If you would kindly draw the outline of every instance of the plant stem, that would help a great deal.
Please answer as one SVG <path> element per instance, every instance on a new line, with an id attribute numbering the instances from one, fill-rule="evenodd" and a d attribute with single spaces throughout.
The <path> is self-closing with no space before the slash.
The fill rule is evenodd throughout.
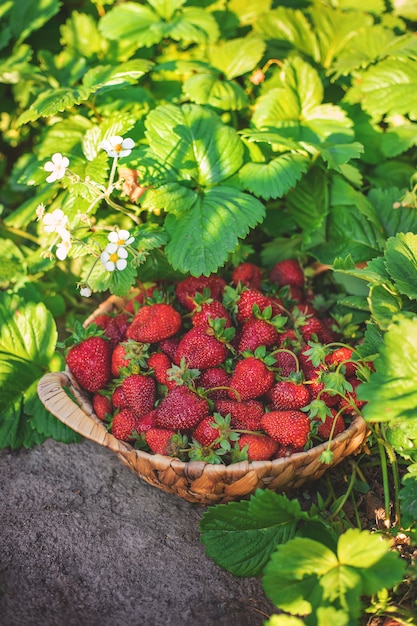
<path id="1" fill-rule="evenodd" d="M 356 467 L 353 463 L 352 470 L 352 472 L 348 487 L 343 497 L 340 501 L 338 506 L 334 512 L 333 512 L 329 518 L 329 519 L 333 519 L 334 518 L 339 514 L 346 502 L 352 491 L 356 477 Z"/>

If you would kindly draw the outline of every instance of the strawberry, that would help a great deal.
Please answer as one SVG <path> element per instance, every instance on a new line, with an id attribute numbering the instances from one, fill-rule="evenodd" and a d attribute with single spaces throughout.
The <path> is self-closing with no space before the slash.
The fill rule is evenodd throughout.
<path id="1" fill-rule="evenodd" d="M 217 300 L 212 300 L 209 302 L 205 302 L 196 308 L 192 318 L 192 322 L 193 326 L 208 326 L 208 319 L 223 318 L 226 320 L 225 327 L 232 327 L 232 322 L 229 314 L 227 310 L 221 302 Z"/>
<path id="2" fill-rule="evenodd" d="M 126 337 L 126 332 L 131 320 L 130 316 L 126 313 L 120 313 L 112 318 L 105 330 L 105 335 L 108 337 L 113 348 L 119 343 L 123 341 Z"/>
<path id="3" fill-rule="evenodd" d="M 211 298 L 221 301 L 223 296 L 226 285 L 226 281 L 220 276 L 216 274 L 212 274 L 207 277 L 207 281 L 210 292 Z"/>
<path id="4" fill-rule="evenodd" d="M 272 267 L 269 273 L 269 280 L 281 286 L 291 285 L 303 289 L 305 280 L 303 270 L 297 260 L 293 259 L 287 259 L 278 262 Z"/>
<path id="5" fill-rule="evenodd" d="M 150 370 L 153 370 L 153 375 L 157 382 L 168 387 L 168 388 L 172 388 L 176 386 L 176 382 L 174 380 L 170 380 L 168 377 L 167 371 L 172 367 L 172 363 L 170 358 L 165 353 L 159 352 L 151 355 L 148 360 L 148 366 Z"/>
<path id="6" fill-rule="evenodd" d="M 137 430 L 138 434 L 142 434 L 151 428 L 155 428 L 156 409 L 152 409 L 151 411 L 138 419 L 137 426 Z"/>
<path id="7" fill-rule="evenodd" d="M 210 281 L 208 277 L 204 276 L 197 277 L 191 276 L 179 281 L 176 285 L 176 299 L 186 310 L 192 312 L 195 307 L 195 297 L 197 293 L 203 295 L 205 291 L 211 298 L 220 299 L 219 296 L 218 289 L 213 282 L 211 290 L 210 285 Z"/>
<path id="8" fill-rule="evenodd" d="M 332 414 L 331 415 L 327 415 L 324 422 L 318 419 L 314 421 L 316 421 L 318 425 L 317 428 L 317 433 L 320 438 L 324 441 L 328 441 L 331 437 L 333 439 L 347 428 L 343 417 L 341 414 L 337 414 L 334 409 L 330 409 Z"/>
<path id="9" fill-rule="evenodd" d="M 193 432 L 193 439 L 194 439 L 203 446 L 210 446 L 215 443 L 213 442 L 221 436 L 221 432 L 219 428 L 213 425 L 215 421 L 213 416 L 209 416 L 202 419 L 194 429 Z M 213 447 L 219 448 L 221 443 L 216 443 Z"/>
<path id="10" fill-rule="evenodd" d="M 213 401 L 224 398 L 227 398 L 227 387 L 229 386 L 230 376 L 226 371 L 226 370 L 220 367 L 212 367 L 202 371 L 196 382 L 198 387 L 200 387 L 207 392 L 206 396 Z"/>
<path id="11" fill-rule="evenodd" d="M 264 431 L 276 441 L 283 446 L 290 446 L 295 450 L 303 450 L 309 440 L 311 425 L 309 417 L 303 412 L 296 410 L 288 410 L 284 411 L 272 411 L 264 415 L 261 421 L 261 425 Z"/>
<path id="12" fill-rule="evenodd" d="M 334 406 L 339 403 L 340 399 L 340 395 L 329 390 L 325 392 L 326 387 L 324 382 L 320 382 L 322 381 L 319 375 L 314 377 L 308 381 L 308 385 L 311 397 L 314 399 L 318 398 L 326 403 L 329 407 Z"/>
<path id="13" fill-rule="evenodd" d="M 273 324 L 263 319 L 252 318 L 244 322 L 239 339 L 237 348 L 239 353 L 246 351 L 250 351 L 254 352 L 256 348 L 263 345 L 268 348 L 272 347 L 278 340 L 278 333 Z"/>
<path id="14" fill-rule="evenodd" d="M 112 319 L 112 316 L 108 314 L 104 313 L 99 313 L 94 319 L 91 323 L 91 324 L 95 324 L 95 325 L 103 330 L 106 329 Z"/>
<path id="15" fill-rule="evenodd" d="M 312 340 L 316 340 L 315 336 L 319 342 L 328 343 L 323 340 L 327 338 L 328 332 L 323 325 L 321 321 L 317 317 L 313 316 L 308 316 L 299 326 L 299 328 L 303 339 L 306 343 Z"/>
<path id="16" fill-rule="evenodd" d="M 257 305 L 261 313 L 269 306 L 271 306 L 271 302 L 269 298 L 260 291 L 255 289 L 244 289 L 241 293 L 237 305 L 237 314 L 236 318 L 238 323 L 242 324 L 246 321 L 254 317 L 253 310 L 253 306 Z"/>
<path id="17" fill-rule="evenodd" d="M 242 400 L 254 399 L 264 395 L 272 386 L 274 382 L 274 375 L 262 360 L 255 357 L 249 356 L 237 362 L 230 381 L 229 398 Z"/>
<path id="18" fill-rule="evenodd" d="M 171 441 L 173 436 L 175 436 L 175 431 L 168 429 L 155 428 L 151 428 L 146 431 L 145 436 L 146 443 L 154 454 L 169 455 L 171 451 L 170 446 Z"/>
<path id="19" fill-rule="evenodd" d="M 172 362 L 174 362 L 175 355 L 180 341 L 181 337 L 177 336 L 175 337 L 171 337 L 160 341 L 158 345 L 159 345 L 159 349 L 163 352 L 169 357 Z"/>
<path id="20" fill-rule="evenodd" d="M 111 426 L 111 431 L 114 436 L 120 440 L 130 442 L 135 439 L 135 433 L 137 430 L 139 419 L 135 412 L 129 408 L 123 408 L 114 415 Z"/>
<path id="21" fill-rule="evenodd" d="M 128 300 L 124 307 L 124 309 L 126 312 L 135 314 L 140 307 L 140 306 L 144 304 L 147 298 L 151 298 L 154 292 L 158 285 L 153 285 L 147 288 L 142 287 L 140 291 Z"/>
<path id="22" fill-rule="evenodd" d="M 357 363 L 352 360 L 353 356 L 353 349 L 346 346 L 342 346 L 337 348 L 326 356 L 325 360 L 328 365 L 336 367 L 342 364 L 345 368 L 345 373 L 346 377 L 354 377 L 356 372 L 357 367 Z"/>
<path id="23" fill-rule="evenodd" d="M 145 305 L 140 308 L 134 317 L 126 334 L 127 337 L 136 341 L 146 343 L 155 343 L 173 336 L 180 330 L 182 322 L 180 313 L 169 304 L 165 303 L 155 303 L 151 305 Z"/>
<path id="24" fill-rule="evenodd" d="M 114 389 L 111 398 L 112 404 L 114 408 L 124 408 L 128 406 L 126 398 L 123 389 L 121 385 L 114 387 Z"/>
<path id="25" fill-rule="evenodd" d="M 192 328 L 184 334 L 178 345 L 174 360 L 175 364 L 179 364 L 184 358 L 189 368 L 206 369 L 211 367 L 215 367 L 223 363 L 227 356 L 229 351 L 227 346 L 224 342 L 220 341 L 214 336 L 210 327 L 200 326 Z"/>
<path id="26" fill-rule="evenodd" d="M 88 329 L 86 329 L 86 334 L 76 332 L 74 336 L 75 345 L 71 346 L 66 356 L 66 363 L 79 384 L 87 391 L 94 393 L 104 388 L 111 381 L 111 360 L 112 348 L 110 342 L 102 336 L 88 336 Z M 92 326 L 92 332 L 95 332 Z"/>
<path id="27" fill-rule="evenodd" d="M 143 344 L 132 340 L 128 340 L 120 343 L 113 349 L 111 363 L 112 376 L 117 377 L 121 376 L 122 370 L 128 368 L 129 368 L 133 374 L 135 370 L 140 371 L 138 370 L 146 364 L 145 358 L 147 355 L 147 344 Z"/>
<path id="28" fill-rule="evenodd" d="M 339 406 L 343 409 L 344 413 L 352 415 L 353 414 L 365 406 L 366 402 L 358 399 L 356 391 L 358 386 L 363 383 L 355 377 L 347 378 L 347 382 L 351 384 L 353 389 L 346 392 L 346 398 L 341 398 Z"/>
<path id="29" fill-rule="evenodd" d="M 217 412 L 224 416 L 228 415 L 232 416 L 230 421 L 232 428 L 240 430 L 248 430 L 255 431 L 261 429 L 261 420 L 264 414 L 264 408 L 261 402 L 256 400 L 247 400 L 240 402 L 233 400 L 219 400 L 215 402 L 215 407 Z"/>
<path id="30" fill-rule="evenodd" d="M 242 434 L 238 441 L 239 448 L 244 451 L 245 447 L 248 461 L 259 461 L 272 459 L 277 452 L 280 445 L 273 439 L 267 435 L 263 434 Z"/>
<path id="31" fill-rule="evenodd" d="M 254 289 L 259 290 L 261 289 L 262 277 L 262 271 L 260 267 L 255 264 L 248 262 L 243 262 L 233 269 L 231 282 L 234 286 L 238 286 L 239 282 L 244 286 Z"/>
<path id="32" fill-rule="evenodd" d="M 112 415 L 113 407 L 111 399 L 108 395 L 98 393 L 94 393 L 92 400 L 93 408 L 95 413 L 100 419 L 104 421 L 108 415 Z"/>
<path id="33" fill-rule="evenodd" d="M 276 383 L 270 391 L 270 395 L 273 407 L 276 410 L 286 410 L 295 409 L 299 410 L 309 404 L 310 400 L 310 393 L 306 385 L 288 380 L 283 380 Z"/>
<path id="34" fill-rule="evenodd" d="M 160 428 L 166 428 L 176 430 L 187 430 L 194 427 L 205 417 L 209 415 L 209 406 L 207 400 L 202 398 L 185 386 L 178 386 L 173 389 L 168 391 L 167 395 L 161 401 L 157 408 L 157 413 L 155 421 L 156 425 Z"/>
<path id="35" fill-rule="evenodd" d="M 273 356 L 275 360 L 274 368 L 278 370 L 279 375 L 284 378 L 289 377 L 292 373 L 297 371 L 298 365 L 298 359 L 296 354 L 290 350 L 283 349 L 285 350 L 280 350 L 274 351 Z"/>
<path id="36" fill-rule="evenodd" d="M 153 378 L 149 376 L 140 374 L 132 374 L 124 378 L 121 385 L 127 405 L 140 417 L 151 411 L 154 407 L 156 396 L 155 382 Z"/>

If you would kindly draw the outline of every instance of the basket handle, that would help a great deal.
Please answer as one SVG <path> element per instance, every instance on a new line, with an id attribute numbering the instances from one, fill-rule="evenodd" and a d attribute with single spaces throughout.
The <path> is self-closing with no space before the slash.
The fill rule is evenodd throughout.
<path id="1" fill-rule="evenodd" d="M 71 376 L 66 372 L 51 372 L 46 374 L 39 380 L 37 389 L 39 398 L 47 410 L 63 423 L 82 436 L 108 448 L 116 453 L 130 451 L 131 447 L 116 438 L 106 430 L 102 421 L 94 414 L 91 404 L 84 396 Z M 80 402 L 82 409 L 76 402 L 73 397 Z M 67 393 L 66 388 L 71 392 L 73 398 Z"/>

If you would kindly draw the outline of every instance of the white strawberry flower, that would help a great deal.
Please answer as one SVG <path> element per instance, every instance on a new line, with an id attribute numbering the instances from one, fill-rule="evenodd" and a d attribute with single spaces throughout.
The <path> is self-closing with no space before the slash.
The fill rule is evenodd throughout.
<path id="1" fill-rule="evenodd" d="M 130 138 L 124 138 L 120 136 L 112 136 L 101 142 L 100 147 L 105 150 L 110 157 L 115 158 L 124 157 L 130 155 L 132 150 L 135 145 L 134 141 Z"/>
<path id="2" fill-rule="evenodd" d="M 115 244 L 119 247 L 124 247 L 133 243 L 134 239 L 127 230 L 121 229 L 117 231 L 113 231 L 108 235 L 108 239 L 111 244 Z"/>
<path id="3" fill-rule="evenodd" d="M 45 232 L 51 233 L 56 232 L 64 238 L 66 229 L 68 222 L 68 218 L 65 214 L 61 209 L 56 209 L 51 213 L 46 213 L 43 217 L 43 223 Z M 60 234 L 64 232 L 64 237 L 62 234 Z"/>
<path id="4" fill-rule="evenodd" d="M 71 243 L 70 238 L 63 238 L 60 243 L 57 244 L 56 251 L 56 255 L 58 259 L 62 261 L 66 259 L 69 251 L 71 247 Z"/>
<path id="5" fill-rule="evenodd" d="M 126 260 L 128 256 L 128 252 L 125 247 L 116 245 L 115 243 L 111 243 L 106 246 L 105 250 L 101 254 L 100 258 L 106 270 L 112 272 L 116 270 L 122 271 L 126 268 L 127 264 Z"/>
<path id="6" fill-rule="evenodd" d="M 91 288 L 87 285 L 81 285 L 80 288 L 80 295 L 84 297 L 91 297 L 92 293 L 92 292 Z"/>
<path id="7" fill-rule="evenodd" d="M 56 153 L 52 155 L 51 160 L 45 163 L 44 168 L 45 171 L 50 172 L 50 175 L 46 178 L 46 182 L 52 183 L 63 178 L 69 165 L 69 159 L 60 153 Z"/>

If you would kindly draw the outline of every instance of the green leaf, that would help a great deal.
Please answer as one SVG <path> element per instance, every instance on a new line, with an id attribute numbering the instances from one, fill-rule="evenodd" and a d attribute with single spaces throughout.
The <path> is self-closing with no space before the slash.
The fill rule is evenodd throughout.
<path id="1" fill-rule="evenodd" d="M 417 475 L 408 473 L 403 477 L 402 482 L 403 486 L 399 492 L 399 497 L 401 504 L 401 517 L 402 527 L 406 529 L 411 526 L 414 525 L 417 519 Z"/>
<path id="2" fill-rule="evenodd" d="M 382 330 L 386 330 L 390 325 L 394 317 L 402 312 L 403 306 L 402 299 L 396 291 L 393 285 L 387 281 L 383 284 L 377 285 L 371 285 L 368 299 L 370 311 L 374 320 Z"/>
<path id="3" fill-rule="evenodd" d="M 368 199 L 375 209 L 375 213 L 379 221 L 381 230 L 383 229 L 385 239 L 395 236 L 398 233 L 417 232 L 417 212 L 401 206 L 394 208 L 395 203 L 397 203 L 401 197 L 402 193 L 397 187 L 391 187 L 386 189 L 371 189 L 368 195 Z"/>
<path id="4" fill-rule="evenodd" d="M 131 2 L 126 2 L 115 6 L 106 13 L 99 23 L 99 29 L 103 36 L 110 40 L 121 41 L 134 44 L 134 48 L 149 47 L 162 40 L 163 35 L 162 24 L 159 17 L 150 7 L 141 5 Z"/>
<path id="5" fill-rule="evenodd" d="M 60 441 L 64 443 L 73 443 L 81 441 L 82 437 L 73 430 L 64 424 L 47 410 L 42 403 L 37 393 L 37 381 L 25 392 L 25 406 L 24 404 L 25 413 L 29 418 L 29 426 L 37 433 L 44 438 L 51 438 L 56 441 Z"/>
<path id="6" fill-rule="evenodd" d="M 203 191 L 198 197 L 196 202 L 186 211 L 179 215 L 168 214 L 165 223 L 166 230 L 171 238 L 165 249 L 167 257 L 173 268 L 185 274 L 189 272 L 195 275 L 208 275 L 218 270 L 225 262 L 228 256 L 236 247 L 239 239 L 243 239 L 253 227 L 264 219 L 265 213 L 264 206 L 256 199 L 232 187 L 223 185 Z"/>
<path id="7" fill-rule="evenodd" d="M 55 0 L 27 0 L 23 3 L 14 2 L 10 17 L 10 25 L 13 35 L 19 43 L 23 41 L 33 32 L 40 29 L 46 22 L 59 12 L 62 3 Z"/>
<path id="8" fill-rule="evenodd" d="M 295 537 L 277 548 L 266 567 L 263 582 L 265 592 L 277 607 L 294 614 L 309 615 L 330 606 L 354 618 L 358 618 L 361 607 L 361 596 L 376 594 L 380 589 L 389 588 L 401 581 L 406 566 L 397 554 L 390 552 L 390 544 L 383 536 L 356 529 L 348 529 L 339 539 L 336 553 L 317 541 Z"/>
<path id="9" fill-rule="evenodd" d="M 88 71 L 84 76 L 82 81 L 84 86 L 92 91 L 96 91 L 105 86 L 113 86 L 123 84 L 134 84 L 152 68 L 153 64 L 151 61 L 140 59 L 134 59 L 126 62 L 117 66 L 104 66 L 98 65 Z"/>
<path id="10" fill-rule="evenodd" d="M 285 153 L 265 163 L 247 163 L 243 165 L 239 171 L 238 175 L 244 189 L 248 190 L 255 195 L 266 200 L 273 198 L 283 197 L 297 182 L 308 169 L 309 159 L 302 154 L 290 153 Z"/>
<path id="11" fill-rule="evenodd" d="M 387 269 L 400 293 L 405 295 L 412 299 L 417 300 L 417 235 L 413 233 L 399 233 L 396 237 L 392 237 L 387 240 L 385 255 Z"/>
<path id="12" fill-rule="evenodd" d="M 284 543 L 294 536 L 297 523 L 307 516 L 301 510 L 299 503 L 295 500 L 290 501 L 287 497 L 267 490 L 263 491 L 259 490 L 247 501 L 235 502 L 224 505 L 218 505 L 209 509 L 204 515 L 200 523 L 201 541 L 205 546 L 207 555 L 214 560 L 217 564 L 231 572 L 236 576 L 256 576 L 261 573 L 277 543 Z"/>
<path id="13" fill-rule="evenodd" d="M 266 46 L 265 42 L 261 38 L 253 36 L 247 37 L 238 37 L 218 44 L 209 48 L 208 55 L 211 64 L 219 70 L 230 80 L 252 71 L 260 62 L 263 56 Z"/>
<path id="14" fill-rule="evenodd" d="M 97 27 L 97 21 L 90 15 L 76 11 L 72 11 L 69 18 L 60 26 L 61 39 L 61 43 L 64 44 L 74 52 L 76 56 L 82 56 L 88 59 L 101 55 L 106 46 L 106 42 L 100 34 Z"/>
<path id="15" fill-rule="evenodd" d="M 328 212 L 328 203 L 329 203 L 327 178 L 323 172 L 313 167 L 300 181 L 294 188 L 288 191 L 287 196 L 287 203 L 290 215 L 299 227 L 307 234 L 321 227 L 325 219 Z"/>
<path id="16" fill-rule="evenodd" d="M 170 25 L 169 32 L 169 36 L 176 41 L 180 41 L 184 45 L 189 45 L 193 43 L 204 44 L 217 41 L 220 34 L 219 28 L 216 20 L 213 15 L 204 9 L 193 6 L 182 8 L 181 14 L 174 19 Z"/>
<path id="17" fill-rule="evenodd" d="M 29 448 L 40 444 L 45 440 L 45 436 L 39 433 L 32 427 L 30 422 L 25 414 L 23 410 L 22 398 L 20 396 L 15 400 L 2 409 L 2 414 L 0 420 L 0 449 L 4 449 L 8 448 L 16 450 L 22 447 Z M 1 360 L 0 362 L 0 371 L 1 369 Z"/>
<path id="18" fill-rule="evenodd" d="M 382 116 L 394 114 L 408 115 L 415 120 L 417 116 L 417 108 L 414 96 L 417 85 L 417 70 L 415 62 L 408 61 L 403 59 L 388 59 L 382 61 L 361 74 L 355 82 L 355 86 L 346 95 L 346 101 L 350 103 L 360 102 L 365 111 L 374 116 Z"/>
<path id="19" fill-rule="evenodd" d="M 242 110 L 248 103 L 248 96 L 240 85 L 235 82 L 221 79 L 217 73 L 199 73 L 190 77 L 184 82 L 183 89 L 185 95 L 193 102 L 197 104 L 207 104 L 215 108 L 223 110 Z"/>
<path id="20" fill-rule="evenodd" d="M 181 180 L 193 180 L 196 184 L 205 186 L 222 182 L 234 174 L 241 165 L 243 157 L 243 146 L 239 137 L 233 128 L 222 123 L 216 115 L 200 106 L 191 104 L 184 104 L 181 108 L 170 104 L 156 107 L 146 118 L 146 135 L 151 148 L 161 161 L 178 171 Z"/>
<path id="21" fill-rule="evenodd" d="M 29 122 L 33 122 L 41 117 L 46 117 L 54 115 L 59 112 L 62 112 L 88 99 L 92 90 L 84 86 L 74 87 L 62 87 L 54 89 L 49 89 L 40 94 L 28 109 L 20 115 L 16 123 L 19 127 Z"/>
<path id="22" fill-rule="evenodd" d="M 417 410 L 417 317 L 409 318 L 401 317 L 391 325 L 384 336 L 384 343 L 375 364 L 376 371 L 371 373 L 369 380 L 361 385 L 357 392 L 359 398 L 368 401 L 363 410 L 364 417 L 371 422 L 387 421 L 389 422 L 397 418 L 412 416 Z"/>

